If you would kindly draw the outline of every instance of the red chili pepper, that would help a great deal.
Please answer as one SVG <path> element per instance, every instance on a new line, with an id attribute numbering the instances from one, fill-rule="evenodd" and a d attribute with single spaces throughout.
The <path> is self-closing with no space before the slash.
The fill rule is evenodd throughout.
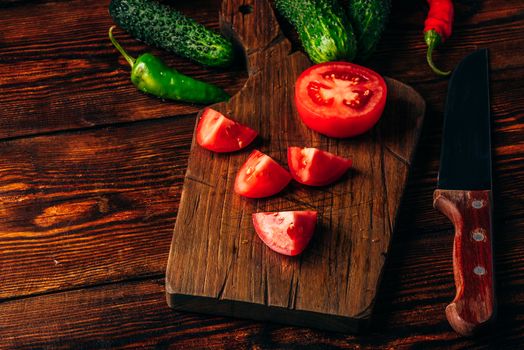
<path id="1" fill-rule="evenodd" d="M 427 0 L 430 7 L 427 18 L 425 21 L 424 36 L 425 41 L 428 46 L 427 55 L 427 62 L 434 72 L 441 75 L 449 75 L 451 71 L 443 72 L 434 65 L 432 57 L 433 49 L 448 38 L 449 38 L 452 32 L 452 28 L 454 12 L 453 4 L 451 0 Z"/>

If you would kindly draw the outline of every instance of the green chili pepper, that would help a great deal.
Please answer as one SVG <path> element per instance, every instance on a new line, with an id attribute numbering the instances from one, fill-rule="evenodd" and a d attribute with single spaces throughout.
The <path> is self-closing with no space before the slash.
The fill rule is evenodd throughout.
<path id="1" fill-rule="evenodd" d="M 131 67 L 131 81 L 138 89 L 146 93 L 162 98 L 188 102 L 203 103 L 214 103 L 228 100 L 230 96 L 220 88 L 214 85 L 200 81 L 184 75 L 169 67 L 159 58 L 149 53 L 142 54 L 136 59 L 128 55 L 127 53 L 114 38 L 112 32 L 115 26 L 112 26 L 109 30 L 109 38 L 115 47 L 124 57 Z"/>

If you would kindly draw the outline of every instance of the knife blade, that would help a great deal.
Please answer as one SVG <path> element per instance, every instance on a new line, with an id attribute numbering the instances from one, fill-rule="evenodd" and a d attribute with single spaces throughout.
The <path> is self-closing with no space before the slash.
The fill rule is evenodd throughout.
<path id="1" fill-rule="evenodd" d="M 471 335 L 494 319 L 496 309 L 492 249 L 492 200 L 491 131 L 491 120 L 489 94 L 488 53 L 487 49 L 481 49 L 465 57 L 456 68 L 450 80 L 444 113 L 444 120 L 440 166 L 437 189 L 434 193 L 434 206 L 450 219 L 454 226 L 455 231 L 453 253 L 453 266 L 456 289 L 456 297 L 446 308 L 447 319 L 455 331 L 463 335 Z"/>

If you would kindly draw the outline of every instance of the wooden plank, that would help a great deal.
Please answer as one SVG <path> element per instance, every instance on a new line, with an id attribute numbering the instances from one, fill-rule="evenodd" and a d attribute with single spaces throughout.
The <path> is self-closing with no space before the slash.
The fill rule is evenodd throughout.
<path id="1" fill-rule="evenodd" d="M 171 190 L 174 198 L 172 203 L 157 195 L 150 198 L 151 205 L 166 217 L 162 222 L 149 222 L 147 228 L 137 227 L 135 233 L 142 240 L 148 241 L 149 232 L 162 231 L 166 238 L 141 249 L 148 249 L 148 261 L 157 261 L 126 271 L 125 259 L 131 255 L 115 255 L 111 244 L 100 244 L 92 248 L 83 245 L 84 239 L 64 228 L 55 240 L 71 238 L 70 253 L 87 251 L 112 259 L 114 268 L 105 268 L 106 261 L 95 257 L 79 269 L 76 264 L 62 265 L 59 272 L 53 264 L 42 264 L 42 254 L 51 255 L 55 250 L 48 240 L 49 230 L 40 228 L 28 228 L 38 214 L 37 209 L 70 203 L 74 205 L 78 200 L 76 194 L 67 189 L 70 179 L 65 175 L 56 182 L 54 188 L 44 185 L 36 178 L 26 179 L 24 183 L 35 183 L 40 187 L 11 188 L 11 177 L 19 178 L 21 170 L 31 167 L 30 161 L 45 156 L 49 160 L 40 162 L 46 171 L 43 178 L 48 179 L 64 167 L 43 145 L 67 143 L 70 138 L 66 134 L 38 139 L 37 144 L 19 140 L 2 143 L 3 176 L 0 180 L 3 189 L 2 199 L 8 198 L 4 205 L 17 198 L 26 199 L 16 203 L 16 211 L 0 218 L 1 240 L 4 244 L 0 250 L 2 291 L 7 291 L 2 297 L 8 297 L 93 284 L 140 275 L 156 274 L 162 271 L 168 243 L 169 227 L 173 222 L 180 193 L 180 187 L 166 185 L 159 193 Z M 493 110 L 495 114 L 495 191 L 496 201 L 495 214 L 499 222 L 523 216 L 520 192 L 524 179 L 521 169 L 524 163 L 522 123 L 523 111 L 521 107 L 524 94 L 521 81 L 522 36 L 516 35 L 521 29 L 522 1 L 484 1 L 479 14 L 466 19 L 460 19 L 459 26 L 469 26 L 468 32 L 457 41 L 446 43 L 438 57 L 441 62 L 447 51 L 457 46 L 466 53 L 485 35 L 489 35 L 490 40 L 482 43 L 491 48 L 497 59 L 493 65 Z M 412 50 L 418 50 L 423 55 L 424 46 L 420 39 L 420 27 L 425 11 L 423 7 L 413 7 L 415 0 L 395 4 L 391 23 L 377 54 L 370 64 L 382 71 L 412 82 L 431 105 L 411 179 L 408 186 L 399 225 L 417 233 L 426 232 L 436 226 L 448 223 L 431 208 L 431 194 L 435 184 L 440 140 L 441 110 L 447 83 L 433 76 Z M 101 4 L 88 1 L 83 2 L 53 1 L 16 1 L 2 2 L 0 21 L 5 29 L 0 35 L 0 64 L 3 64 L 0 75 L 13 73 L 15 61 L 32 60 L 41 55 L 46 59 L 39 63 L 52 65 L 57 53 L 53 42 L 57 41 L 63 55 L 67 53 L 68 40 L 78 37 L 77 50 L 84 50 L 80 42 L 104 43 L 106 27 L 110 22 Z M 1 122 L 11 137 L 30 125 L 36 126 L 31 132 L 40 132 L 39 123 L 46 127 L 51 124 L 69 122 L 76 114 L 67 119 L 52 115 L 44 115 L 21 126 L 16 123 L 19 114 L 7 114 L 10 104 L 3 103 Z M 196 10 L 187 5 L 187 13 L 207 24 L 217 27 L 215 14 L 207 14 L 213 9 L 204 1 Z M 133 192 L 133 187 L 123 179 L 112 178 L 112 174 L 100 174 L 104 183 L 112 183 L 114 192 Z M 192 127 L 181 126 L 183 133 L 170 140 L 174 149 L 186 149 Z M 156 165 L 159 173 L 168 174 L 170 166 L 184 173 L 186 158 L 175 156 L 173 164 Z M 66 12 L 77 19 L 70 27 L 58 28 L 52 24 L 52 16 L 60 16 Z M 185 73 L 207 77 L 196 65 L 180 61 Z M 87 238 L 99 231 L 96 221 L 87 220 L 83 229 Z M 142 51 L 145 47 L 122 35 L 123 43 L 134 52 Z M 111 210 L 115 212 L 126 211 L 129 207 L 125 201 L 113 201 Z M 118 75 L 122 82 L 127 82 L 128 76 L 124 62 L 120 60 Z M 131 129 L 118 134 L 124 138 L 137 139 L 139 132 Z M 74 185 L 82 187 L 80 176 L 84 172 L 76 164 Z M 107 42 L 104 46 L 106 58 L 117 60 Z M 55 78 L 70 91 L 74 86 L 66 79 Z M 151 158 L 147 158 L 131 167 L 148 167 Z M 32 247 L 46 243 L 45 253 L 35 252 Z M 36 193 L 47 197 L 49 201 L 33 202 Z M 120 154 L 112 154 L 106 161 L 110 163 L 121 158 Z M 38 31 L 39 21 L 46 21 L 47 31 Z M 91 114 L 91 124 L 111 122 L 108 118 L 97 122 Z M 99 51 L 92 49 L 89 58 L 95 60 Z M 56 154 L 66 160 L 68 152 L 63 151 Z M 0 101 L 11 95 L 4 89 Z M 25 261 L 13 262 L 16 256 L 23 256 Z M 39 47 L 30 49 L 31 44 L 39 42 Z M 33 31 L 32 36 L 25 33 L 26 28 Z M 73 277 L 76 272 L 81 272 L 80 279 Z M 174 183 L 179 185 L 181 180 L 175 176 Z M 123 220 L 121 224 L 136 227 Z M 66 33 L 69 39 L 63 38 L 61 33 Z M 24 112 L 21 101 L 19 113 Z M 151 106 L 147 100 L 142 106 Z M 29 270 L 24 272 L 12 273 L 19 270 Z M 89 19 L 89 27 L 83 21 Z M 135 267 L 141 263 L 131 262 Z M 93 169 L 87 164 L 85 169 Z M 9 243 L 9 253 L 5 248 Z M 144 178 L 139 181 L 151 181 Z M 61 192 L 61 196 L 52 195 Z"/>
<path id="2" fill-rule="evenodd" d="M 0 267 L 1 298 L 9 298 L 163 273 L 185 173 L 194 119 L 190 117 L 160 120 L 116 127 L 63 133 L 35 138 L 0 142 Z M 524 185 L 524 137 L 522 120 L 523 112 L 515 108 L 524 95 L 513 83 L 507 83 L 511 88 L 507 94 L 499 94 L 493 107 L 496 111 L 494 134 L 495 217 L 497 223 L 524 217 L 524 212 L 519 189 Z M 400 212 L 398 227 L 402 230 L 422 234 L 450 224 L 432 207 L 432 192 L 435 187 L 440 143 L 441 115 L 430 111 L 405 196 Z"/>
<path id="3" fill-rule="evenodd" d="M 394 80 L 388 80 L 388 103 L 380 126 L 372 132 L 351 140 L 330 139 L 308 129 L 300 122 L 292 103 L 294 83 L 299 74 L 310 65 L 302 53 L 290 54 L 290 42 L 279 38 L 279 28 L 267 2 L 249 2 L 225 1 L 221 13 L 224 27 L 231 27 L 244 46 L 250 76 L 245 86 L 229 103 L 221 103 L 213 107 L 258 130 L 262 140 L 257 148 L 285 164 L 287 146 L 318 147 L 354 159 L 355 170 L 346 180 L 325 188 L 310 188 L 294 185 L 280 195 L 260 200 L 245 200 L 233 192 L 234 179 L 248 152 L 225 155 L 215 155 L 193 143 L 180 204 L 167 271 L 168 303 L 177 309 L 270 320 L 275 319 L 288 323 L 342 331 L 354 330 L 370 317 L 409 167 L 424 115 L 425 103 L 414 90 Z M 252 227 L 251 214 L 260 211 L 278 211 L 283 210 L 317 210 L 319 214 L 318 228 L 310 249 L 298 258 L 286 258 L 267 249 L 256 236 Z M 253 6 L 253 14 L 245 15 L 237 10 L 244 3 Z"/>
<path id="4" fill-rule="evenodd" d="M 524 259 L 524 236 L 511 234 L 524 230 L 523 220 L 512 220 L 502 224 L 495 249 L 500 319 L 495 328 L 475 339 L 459 337 L 451 330 L 444 316 L 444 307 L 452 298 L 454 292 L 451 253 L 453 234 L 452 230 L 426 234 L 405 230 L 399 231 L 394 240 L 378 300 L 374 322 L 369 332 L 357 337 L 308 329 L 224 318 L 174 312 L 165 305 L 163 280 L 151 280 L 120 283 L 86 289 L 56 293 L 0 303 L 0 349 L 69 348 L 83 349 L 92 348 L 116 348 L 237 349 L 277 348 L 312 349 L 382 349 L 386 348 L 403 349 L 477 349 L 489 347 L 500 349 L 518 349 L 524 346 Z"/>
<path id="5" fill-rule="evenodd" d="M 524 347 L 522 311 L 524 285 L 522 260 L 524 245 L 521 239 L 523 209 L 521 192 L 524 185 L 523 118 L 523 4 L 521 0 L 457 1 L 457 19 L 453 37 L 436 52 L 436 61 L 444 68 L 449 68 L 465 54 L 479 47 L 489 47 L 491 51 L 493 111 L 495 115 L 494 141 L 496 241 L 495 252 L 499 298 L 499 320 L 496 327 L 475 340 L 461 339 L 449 330 L 442 311 L 453 295 L 451 263 L 451 232 L 441 235 L 432 231 L 450 224 L 431 207 L 431 195 L 435 185 L 440 141 L 441 113 L 447 82 L 432 75 L 424 62 L 425 46 L 421 38 L 421 29 L 427 7 L 418 0 L 395 1 L 390 24 L 370 65 L 382 73 L 412 84 L 428 102 L 428 115 L 401 209 L 397 232 L 378 297 L 373 331 L 367 335 L 357 338 L 298 328 L 173 313 L 166 309 L 161 281 L 142 288 L 135 283 L 21 299 L 0 304 L 0 348 L 78 348 L 152 347 L 197 348 L 370 348 L 477 349 L 486 347 L 516 349 Z M 56 68 L 55 59 L 75 61 L 87 49 L 89 69 L 75 71 L 108 89 L 101 94 L 118 94 L 123 100 L 115 116 L 100 110 L 85 116 L 88 122 L 78 121 L 76 109 L 82 108 L 82 101 L 69 104 L 65 97 L 63 108 L 70 107 L 67 118 L 56 116 L 53 109 L 40 110 L 37 104 L 24 102 L 24 90 L 14 90 L 2 83 L 0 137 L 23 135 L 67 128 L 129 120 L 135 117 L 124 113 L 139 109 L 145 119 L 161 113 L 150 99 L 136 93 L 128 83 L 127 68 L 104 41 L 109 20 L 103 2 L 97 6 L 94 1 L 5 0 L 0 3 L 0 81 L 4 74 L 25 80 L 34 66 L 39 66 L 31 75 L 43 85 L 46 72 Z M 60 290 L 157 273 L 162 269 L 181 188 L 179 174 L 184 174 L 191 127 L 177 124 L 171 130 L 185 129 L 166 146 L 182 155 L 162 154 L 168 161 L 164 164 L 155 163 L 161 178 L 175 168 L 170 179 L 148 202 L 164 219 L 147 220 L 147 227 L 128 224 L 124 218 L 115 232 L 120 250 L 139 241 L 144 243 L 136 259 L 131 253 L 119 254 L 110 241 L 100 244 L 86 238 L 100 231 L 96 221 L 86 220 L 82 237 L 67 229 L 55 234 L 56 241 L 69 239 L 68 253 L 93 252 L 91 260 L 83 259 L 83 264 L 62 264 L 58 272 L 54 264 L 43 263 L 42 252 L 32 248 L 43 244 L 47 255 L 55 253 L 48 229 L 28 227 L 38 214 L 32 200 L 21 200 L 14 217 L 0 216 L 0 244 L 9 237 L 9 249 L 0 245 L 0 284 L 13 295 Z M 40 146 L 71 140 L 67 133 L 38 139 L 37 145 L 18 140 L 0 144 L 2 164 L 0 209 L 5 199 L 38 194 L 50 199 L 42 208 L 77 202 L 76 194 L 68 188 L 69 178 L 63 175 L 51 188 L 33 176 L 22 182 L 39 184 L 40 188 L 11 188 L 12 178 L 17 180 L 33 159 L 45 154 L 49 162 L 40 161 L 46 184 L 70 162 L 60 162 Z M 218 77 L 222 72 L 204 72 L 191 63 L 163 56 L 183 71 L 225 86 L 230 84 Z M 208 1 L 187 2 L 187 14 L 217 27 L 216 11 L 208 18 Z M 121 180 L 105 173 L 100 181 L 111 185 L 110 191 L 126 193 L 134 191 L 124 176 Z M 88 83 L 79 88 L 66 77 L 58 76 L 56 85 L 66 97 L 69 91 L 89 88 Z M 77 21 L 59 30 L 49 22 L 56 16 L 64 22 L 66 13 Z M 120 34 L 121 41 L 134 52 L 141 52 L 145 47 Z M 112 201 L 111 213 L 129 210 L 128 201 Z M 140 139 L 139 132 L 131 128 L 117 134 L 132 141 Z M 149 168 L 153 156 L 132 164 L 130 169 Z M 107 61 L 116 75 L 118 87 L 110 75 L 98 66 Z M 134 238 L 123 244 L 121 236 L 127 234 L 126 226 L 134 229 Z M 138 207 L 146 207 L 144 196 L 137 195 Z M 74 186 L 84 187 L 88 185 L 75 176 Z M 137 293 L 125 302 L 120 296 L 133 291 Z M 467 16 L 464 7 L 470 5 L 478 8 Z M 122 155 L 114 153 L 106 162 L 118 161 Z M 38 34 L 38 38 L 24 34 L 27 28 Z M 175 199 L 171 202 L 162 196 L 168 191 Z M 174 108 L 184 114 L 197 109 Z M 75 164 L 73 174 L 81 175 L 79 166 Z M 149 124 L 137 124 L 146 133 Z M 138 176 L 138 182 L 148 183 L 152 181 Z M 33 64 L 17 65 L 15 61 L 25 61 Z M 13 103 L 6 103 L 8 97 L 17 97 Z M 65 160 L 68 152 L 57 152 Z M 149 235 L 162 236 L 154 242 Z M 141 109 L 150 107 L 151 116 Z M 231 84 L 240 89 L 242 81 Z M 45 27 L 38 22 L 47 17 Z M 17 256 L 23 256 L 25 261 L 17 262 Z M 135 267 L 128 270 L 126 260 Z M 12 273 L 26 268 L 26 273 Z M 186 6 L 182 1 L 174 6 Z"/>
<path id="6" fill-rule="evenodd" d="M 0 23 L 2 30 L 0 37 L 0 102 L 2 108 L 0 123 L 0 138 L 10 137 L 59 130 L 193 113 L 199 110 L 200 106 L 170 101 L 164 101 L 141 93 L 130 83 L 130 67 L 112 46 L 107 37 L 107 31 L 113 23 L 108 11 L 108 1 L 74 1 L 20 1 L 9 4 L 1 10 Z M 206 69 L 192 62 L 158 50 L 154 50 L 133 39 L 120 29 L 114 32 L 122 45 L 134 55 L 148 51 L 153 52 L 166 60 L 169 65 L 176 68 L 183 73 L 221 86 L 231 93 L 239 89 L 245 79 L 241 66 L 226 70 L 214 70 Z M 177 2 L 176 7 L 205 25 L 217 29 L 218 23 L 218 1 Z"/>
<path id="7" fill-rule="evenodd" d="M 188 154 L 188 145 L 194 122 L 194 116 L 190 116 L 115 127 L 2 142 L 0 149 L 0 230 L 0 299 L 124 279 L 133 276 L 157 275 L 164 271 L 169 243 L 180 196 L 180 189 Z"/>

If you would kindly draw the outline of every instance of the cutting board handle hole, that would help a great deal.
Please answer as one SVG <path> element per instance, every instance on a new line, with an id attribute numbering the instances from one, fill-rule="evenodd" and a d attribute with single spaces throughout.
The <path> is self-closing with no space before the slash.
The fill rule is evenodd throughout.
<path id="1" fill-rule="evenodd" d="M 242 5 L 240 6 L 239 7 L 239 12 L 240 12 L 245 15 L 249 14 L 253 12 L 253 7 L 250 5 Z"/>

